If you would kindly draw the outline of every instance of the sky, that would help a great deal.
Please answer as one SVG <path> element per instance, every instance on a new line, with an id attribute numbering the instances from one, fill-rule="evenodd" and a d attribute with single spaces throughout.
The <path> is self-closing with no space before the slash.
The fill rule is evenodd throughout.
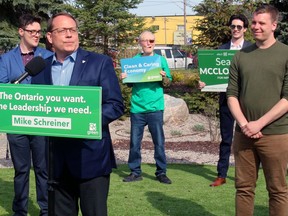
<path id="1" fill-rule="evenodd" d="M 139 16 L 154 16 L 175 15 L 183 15 L 184 13 L 184 0 L 144 0 L 143 3 L 139 4 L 137 9 L 130 10 L 130 12 Z M 191 15 L 196 14 L 192 11 L 192 7 L 199 4 L 202 0 L 186 0 L 186 15 Z"/>

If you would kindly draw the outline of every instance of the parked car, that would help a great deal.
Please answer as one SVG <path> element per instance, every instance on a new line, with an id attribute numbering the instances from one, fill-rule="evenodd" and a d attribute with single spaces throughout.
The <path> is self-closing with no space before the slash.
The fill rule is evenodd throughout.
<path id="1" fill-rule="evenodd" d="M 185 60 L 186 62 L 186 68 L 193 68 L 193 59 L 189 57 L 186 57 L 179 49 L 170 47 L 159 47 L 155 46 L 154 51 L 155 53 L 163 56 L 167 59 L 168 65 L 170 69 L 181 69 L 185 68 Z"/>
<path id="2" fill-rule="evenodd" d="M 189 67 L 189 69 L 197 69 L 198 67 L 198 57 L 197 53 L 195 54 L 188 53 L 182 50 L 181 49 L 181 53 L 188 58 L 192 59 L 192 67 Z"/>

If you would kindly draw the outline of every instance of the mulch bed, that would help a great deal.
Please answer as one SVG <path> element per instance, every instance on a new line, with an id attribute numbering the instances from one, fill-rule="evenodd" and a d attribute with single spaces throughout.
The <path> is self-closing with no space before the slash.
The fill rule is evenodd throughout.
<path id="1" fill-rule="evenodd" d="M 215 143 L 207 141 L 191 141 L 193 142 L 187 141 L 182 141 L 180 142 L 166 142 L 165 145 L 165 149 L 167 150 L 180 151 L 190 151 L 206 153 L 214 154 L 218 154 L 219 150 L 219 143 Z M 113 145 L 114 149 L 119 150 L 128 150 L 129 148 L 129 140 L 122 139 L 118 139 L 113 142 Z M 154 148 L 154 144 L 150 141 L 142 141 L 142 149 L 153 150 Z"/>

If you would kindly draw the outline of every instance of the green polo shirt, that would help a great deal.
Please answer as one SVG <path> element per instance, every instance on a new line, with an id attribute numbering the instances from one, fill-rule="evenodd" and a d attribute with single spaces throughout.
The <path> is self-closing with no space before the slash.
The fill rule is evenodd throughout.
<path id="1" fill-rule="evenodd" d="M 157 82 L 156 82 L 133 83 L 131 101 L 131 113 L 144 113 L 153 112 L 157 111 L 164 110 L 164 93 L 162 84 L 161 80 Z M 162 70 L 166 72 L 166 77 L 168 77 L 172 82 L 172 77 L 166 60 L 162 55 L 161 57 L 161 64 Z M 141 57 L 142 57 L 142 54 L 137 54 L 134 58 Z M 154 54 L 154 56 L 156 55 L 158 54 Z"/>

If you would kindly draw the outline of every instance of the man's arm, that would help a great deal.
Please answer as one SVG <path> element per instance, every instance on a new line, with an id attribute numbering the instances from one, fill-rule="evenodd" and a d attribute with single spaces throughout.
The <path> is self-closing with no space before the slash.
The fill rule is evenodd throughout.
<path id="1" fill-rule="evenodd" d="M 108 124 L 122 116 L 124 112 L 124 106 L 121 92 L 117 76 L 114 69 L 111 58 L 106 58 L 104 59 L 103 60 L 103 64 L 101 68 L 102 69 L 101 74 L 102 99 L 102 125 L 107 126 Z"/>
<path id="2" fill-rule="evenodd" d="M 234 118 L 244 134 L 249 137 L 251 138 L 258 139 L 262 137 L 263 136 L 260 130 L 256 131 L 258 132 L 252 133 L 247 131 L 247 125 L 249 124 L 241 109 L 241 107 L 239 101 L 236 97 L 230 96 L 227 101 L 228 105 L 229 108 Z"/>
<path id="3" fill-rule="evenodd" d="M 242 130 L 245 135 L 250 136 L 251 136 L 260 131 L 267 125 L 271 123 L 279 118 L 285 114 L 288 110 L 288 103 L 287 99 L 283 98 L 277 103 L 271 109 L 260 118 L 258 120 L 249 122 L 245 126 Z"/>
<path id="4" fill-rule="evenodd" d="M 248 122 L 242 111 L 241 107 L 240 106 L 239 100 L 235 97 L 231 96 L 229 96 L 227 101 L 228 105 L 229 108 L 233 116 L 236 121 L 236 122 L 240 127 L 241 128 L 248 123 Z"/>
<path id="5" fill-rule="evenodd" d="M 5 65 L 5 63 L 3 57 L 4 56 L 0 56 L 0 83 L 8 83 L 9 81 L 9 79 L 7 69 Z"/>

